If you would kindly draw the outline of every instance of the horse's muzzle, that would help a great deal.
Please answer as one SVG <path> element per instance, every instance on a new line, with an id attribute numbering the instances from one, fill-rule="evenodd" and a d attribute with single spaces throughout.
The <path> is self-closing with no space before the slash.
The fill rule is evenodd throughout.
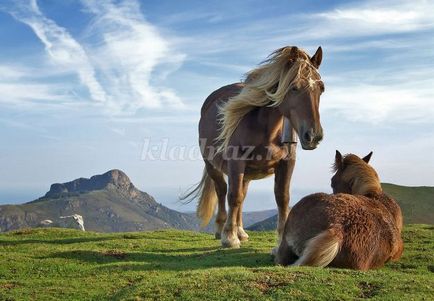
<path id="1" fill-rule="evenodd" d="M 304 150 L 311 150 L 315 149 L 323 138 L 323 133 L 322 129 L 319 130 L 315 132 L 312 128 L 308 130 L 304 131 L 300 138 L 301 145 Z"/>

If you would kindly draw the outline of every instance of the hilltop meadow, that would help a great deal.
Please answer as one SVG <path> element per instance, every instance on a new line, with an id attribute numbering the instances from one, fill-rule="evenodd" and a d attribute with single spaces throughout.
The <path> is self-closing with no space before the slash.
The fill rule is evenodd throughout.
<path id="1" fill-rule="evenodd" d="M 275 245 L 275 232 L 249 232 L 251 239 L 239 249 L 222 249 L 219 242 L 211 234 L 188 231 L 169 230 L 127 233 L 106 233 L 84 232 L 68 229 L 24 229 L 6 233 L 0 235 L 0 300 L 195 300 L 360 300 L 364 299 L 381 300 L 434 300 L 434 227 L 430 225 L 406 225 L 404 230 L 405 252 L 400 262 L 389 263 L 381 269 L 364 272 L 343 269 L 300 267 L 295 268 L 274 266 L 269 250 Z"/>

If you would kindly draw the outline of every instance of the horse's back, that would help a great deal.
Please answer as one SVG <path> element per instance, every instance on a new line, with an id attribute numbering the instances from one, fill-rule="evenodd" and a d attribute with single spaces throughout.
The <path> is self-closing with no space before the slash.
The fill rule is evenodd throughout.
<path id="1" fill-rule="evenodd" d="M 222 87 L 210 94 L 205 101 L 201 109 L 201 117 L 199 123 L 199 137 L 201 146 L 202 154 L 205 161 L 212 161 L 215 168 L 218 166 L 222 167 L 222 158 L 220 154 L 215 154 L 214 151 L 217 147 L 217 140 L 219 128 L 220 128 L 218 118 L 219 108 L 231 98 L 239 94 L 243 87 L 243 83 L 236 83 Z"/>
<path id="2" fill-rule="evenodd" d="M 240 93 L 244 85 L 241 83 L 232 83 L 234 84 L 227 85 L 220 88 L 211 93 L 206 99 L 203 104 L 201 108 L 201 116 L 203 117 L 211 106 L 215 107 L 220 104 L 225 103 L 230 98 Z"/>

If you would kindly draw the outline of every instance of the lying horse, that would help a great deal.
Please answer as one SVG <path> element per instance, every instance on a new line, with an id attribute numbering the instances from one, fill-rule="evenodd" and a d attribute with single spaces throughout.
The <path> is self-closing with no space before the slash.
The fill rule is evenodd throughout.
<path id="1" fill-rule="evenodd" d="M 314 266 L 326 266 L 364 270 L 381 267 L 389 260 L 398 260 L 401 256 L 403 249 L 403 242 L 401 238 L 402 222 L 402 216 L 400 206 L 390 197 L 383 193 L 377 173 L 368 163 L 372 152 L 362 159 L 353 154 L 349 154 L 343 157 L 337 150 L 334 167 L 335 174 L 332 179 L 331 184 L 334 194 L 317 193 L 305 197 L 292 208 L 287 219 L 282 239 L 275 258 L 277 264 L 286 265 L 291 264 L 295 266 L 303 265 Z"/>

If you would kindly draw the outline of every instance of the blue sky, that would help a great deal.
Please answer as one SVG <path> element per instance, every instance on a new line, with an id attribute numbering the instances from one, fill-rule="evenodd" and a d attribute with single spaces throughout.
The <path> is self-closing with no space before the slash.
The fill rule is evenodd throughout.
<path id="1" fill-rule="evenodd" d="M 372 162 L 383 181 L 406 185 L 434 185 L 434 22 L 432 1 L 155 1 L 28 0 L 18 1 L 8 0 L 0 2 L 0 138 L 0 204 L 28 201 L 45 194 L 50 184 L 98 174 L 113 168 L 123 169 L 139 188 L 152 194 L 162 203 L 176 209 L 189 210 L 195 206 L 180 207 L 176 202 L 177 194 L 199 179 L 203 164 L 200 160 L 151 160 L 144 155 L 144 145 L 159 148 L 166 140 L 169 147 L 191 148 L 197 145 L 197 125 L 201 103 L 210 93 L 221 86 L 238 81 L 275 49 L 288 45 L 297 45 L 312 54 L 319 45 L 323 46 L 324 58 L 320 70 L 327 89 L 321 99 L 321 116 L 326 138 L 316 151 L 298 150 L 298 159 L 292 185 L 294 200 L 309 192 L 329 191 L 330 169 L 335 149 L 362 155 L 374 150 Z M 245 206 L 247 210 L 274 208 L 271 178 L 252 184 Z"/>

